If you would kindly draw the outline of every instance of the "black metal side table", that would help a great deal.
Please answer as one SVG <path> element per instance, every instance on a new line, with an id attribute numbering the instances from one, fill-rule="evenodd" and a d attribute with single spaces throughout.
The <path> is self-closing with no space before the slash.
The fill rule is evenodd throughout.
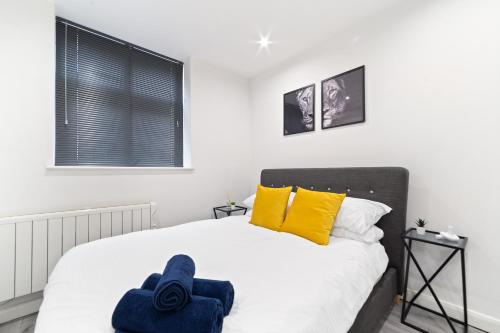
<path id="1" fill-rule="evenodd" d="M 217 211 L 222 212 L 227 214 L 227 216 L 231 216 L 233 212 L 243 211 L 243 215 L 246 214 L 247 210 L 247 208 L 240 206 L 235 206 L 235 208 L 232 208 L 228 206 L 221 206 L 217 207 L 214 207 L 213 210 L 215 218 L 218 219 Z"/>
<path id="2" fill-rule="evenodd" d="M 401 316 L 401 323 L 405 325 L 413 328 L 421 332 L 429 332 L 408 322 L 407 323 L 406 318 L 412 306 L 414 306 L 434 314 L 445 318 L 451 329 L 454 333 L 458 332 L 452 322 L 458 323 L 463 325 L 466 333 L 468 330 L 467 304 L 466 289 L 465 263 L 464 254 L 468 238 L 460 236 L 459 240 L 455 242 L 444 239 L 437 239 L 436 236 L 439 233 L 432 231 L 428 231 L 423 235 L 419 235 L 414 228 L 410 228 L 402 236 L 404 245 L 407 250 L 406 269 L 404 281 L 404 288 L 402 309 Z M 461 259 L 462 287 L 463 297 L 464 321 L 448 316 L 440 301 L 431 285 L 431 283 L 441 271 L 459 251 Z M 421 242 L 443 247 L 449 248 L 453 251 L 429 278 L 427 278 L 412 251 L 412 242 Z M 410 265 L 410 257 L 424 280 L 424 284 L 412 298 L 411 300 L 407 302 L 408 277 Z M 414 303 L 416 300 L 426 288 L 428 288 L 442 313 Z"/>

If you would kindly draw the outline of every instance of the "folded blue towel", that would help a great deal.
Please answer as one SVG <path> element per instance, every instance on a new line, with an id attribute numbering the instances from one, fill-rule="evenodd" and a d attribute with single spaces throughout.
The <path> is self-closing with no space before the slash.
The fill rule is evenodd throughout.
<path id="1" fill-rule="evenodd" d="M 187 255 L 174 255 L 168 262 L 165 268 L 162 276 L 157 285 L 153 291 L 153 302 L 154 306 L 157 310 L 168 311 L 177 311 L 182 309 L 191 301 L 192 295 L 193 278 L 195 273 L 195 265 L 193 260 Z"/>
<path id="2" fill-rule="evenodd" d="M 131 289 L 121 299 L 116 307 L 112 316 L 112 326 L 118 332 L 162 333 L 219 333 L 222 331 L 223 319 L 223 310 L 221 302 L 217 299 L 198 296 L 193 296 L 191 300 L 182 311 L 171 312 L 167 313 L 156 310 L 152 302 L 153 296 L 153 292 L 149 290 L 139 289 Z"/>
<path id="3" fill-rule="evenodd" d="M 223 306 L 225 316 L 227 316 L 231 310 L 234 299 L 234 288 L 230 281 L 223 281 L 193 278 L 192 294 L 194 295 L 215 298 L 219 299 Z M 144 282 L 141 289 L 154 290 L 161 279 L 162 275 L 157 273 L 153 273 Z"/>

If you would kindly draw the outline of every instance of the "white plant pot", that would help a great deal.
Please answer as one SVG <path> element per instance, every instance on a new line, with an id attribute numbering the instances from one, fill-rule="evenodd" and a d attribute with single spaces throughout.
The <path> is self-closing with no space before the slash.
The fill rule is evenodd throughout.
<path id="1" fill-rule="evenodd" d="M 417 234 L 422 235 L 424 235 L 426 231 L 425 227 L 417 227 L 416 230 L 417 230 Z"/>
<path id="2" fill-rule="evenodd" d="M 234 210 L 236 205 L 232 204 L 231 203 L 230 207 L 233 211 Z"/>

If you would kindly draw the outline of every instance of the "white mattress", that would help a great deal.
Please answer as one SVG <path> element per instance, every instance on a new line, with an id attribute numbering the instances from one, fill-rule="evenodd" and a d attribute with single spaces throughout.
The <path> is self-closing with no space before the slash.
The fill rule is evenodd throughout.
<path id="1" fill-rule="evenodd" d="M 375 284 L 386 269 L 388 259 L 384 249 L 380 244 L 366 244 L 348 239 L 332 238 L 329 246 L 320 246 L 294 235 L 275 232 L 248 224 L 249 216 L 234 216 L 218 220 L 208 220 L 190 223 L 169 228 L 139 232 L 92 242 L 72 249 L 62 257 L 50 277 L 36 324 L 35 333 L 76 333 L 80 332 L 107 333 L 115 332 L 111 326 L 111 317 L 115 304 L 128 289 L 140 286 L 144 279 L 152 272 L 161 272 L 170 256 L 181 253 L 190 255 L 196 263 L 196 276 L 207 278 L 230 280 L 235 287 L 235 301 L 230 315 L 224 319 L 223 333 L 323 333 L 347 332 Z"/>

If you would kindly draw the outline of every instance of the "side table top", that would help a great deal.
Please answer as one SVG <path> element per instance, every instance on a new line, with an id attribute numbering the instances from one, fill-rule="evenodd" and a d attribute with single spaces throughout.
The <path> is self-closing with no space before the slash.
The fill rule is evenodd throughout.
<path id="1" fill-rule="evenodd" d="M 226 212 L 233 212 L 237 211 L 246 210 L 247 208 L 241 206 L 237 206 L 237 204 L 234 209 L 230 209 L 232 208 L 230 207 L 226 205 L 227 206 L 222 206 L 214 207 L 214 209 L 219 211 Z"/>
<path id="2" fill-rule="evenodd" d="M 460 239 L 457 241 L 451 241 L 443 238 L 441 239 L 436 238 L 436 236 L 440 232 L 432 231 L 426 231 L 424 235 L 417 234 L 416 228 L 410 228 L 404 233 L 403 238 L 412 240 L 419 241 L 445 247 L 459 249 L 465 249 L 468 239 L 468 238 L 463 236 L 459 236 Z"/>

